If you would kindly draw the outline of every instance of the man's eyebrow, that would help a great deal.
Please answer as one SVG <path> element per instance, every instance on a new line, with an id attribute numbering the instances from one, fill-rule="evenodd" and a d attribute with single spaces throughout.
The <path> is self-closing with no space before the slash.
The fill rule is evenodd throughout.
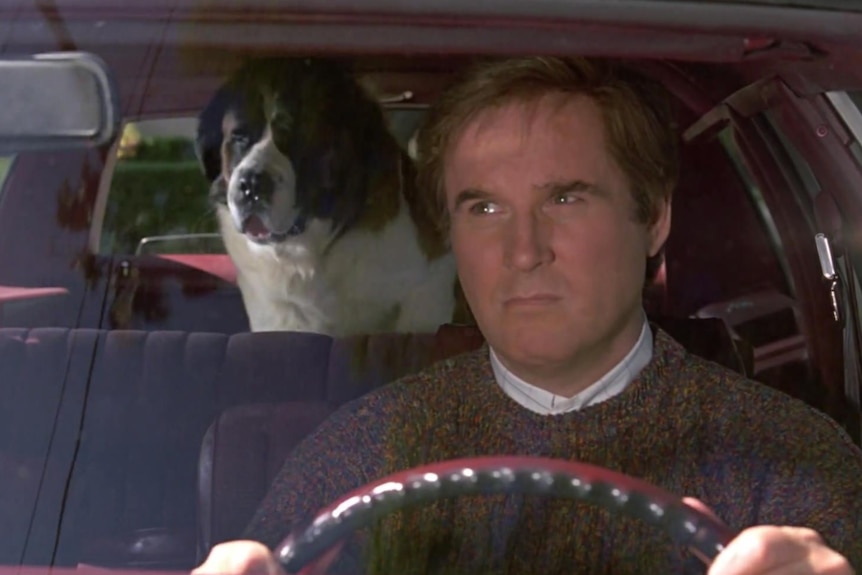
<path id="1" fill-rule="evenodd" d="M 570 181 L 554 181 L 538 186 L 537 189 L 553 194 L 559 194 L 571 192 L 585 192 L 600 195 L 604 193 L 602 189 L 596 185 L 582 180 L 572 180 Z"/>
<path id="2" fill-rule="evenodd" d="M 476 188 L 468 188 L 459 192 L 455 198 L 454 203 L 454 210 L 457 210 L 462 204 L 477 200 L 489 200 L 492 196 L 490 193 Z"/>
<path id="3" fill-rule="evenodd" d="M 560 194 L 572 192 L 582 192 L 600 195 L 604 194 L 604 191 L 596 185 L 582 180 L 573 180 L 569 181 L 553 181 L 535 187 L 539 190 L 549 194 Z M 475 201 L 487 201 L 493 199 L 493 194 L 477 188 L 466 188 L 458 193 L 455 198 L 453 210 L 456 210 L 465 203 Z"/>

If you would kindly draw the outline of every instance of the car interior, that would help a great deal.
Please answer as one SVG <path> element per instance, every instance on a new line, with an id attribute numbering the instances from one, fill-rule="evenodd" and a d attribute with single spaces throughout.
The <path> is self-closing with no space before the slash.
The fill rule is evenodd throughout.
<path id="1" fill-rule="evenodd" d="M 728 33 L 692 35 L 684 50 L 675 49 L 678 32 L 571 23 L 544 34 L 540 25 L 494 29 L 517 39 L 503 50 L 498 36 L 463 39 L 454 25 L 440 41 L 408 53 L 393 46 L 345 46 L 336 25 L 283 22 L 269 14 L 252 16 L 233 36 L 256 24 L 260 38 L 230 43 L 198 21 L 161 34 L 156 17 L 93 36 L 76 47 L 99 53 L 116 73 L 122 101 L 125 137 L 97 149 L 23 152 L 11 158 L 0 181 L 0 513 L 0 564 L 189 569 L 217 543 L 239 537 L 289 451 L 339 406 L 432 363 L 481 346 L 484 338 L 474 325 L 443 324 L 435 333 L 376 333 L 344 338 L 297 332 L 250 333 L 234 268 L 219 241 L 203 178 L 193 156 L 194 118 L 230 71 L 251 56 L 316 54 L 343 59 L 379 99 L 401 144 L 409 150 L 426 108 L 472 58 L 525 52 L 526 44 L 554 52 L 554 39 L 584 33 L 566 52 L 631 57 L 645 50 L 648 56 L 636 62 L 643 72 L 661 79 L 673 95 L 682 145 L 682 177 L 673 198 L 673 227 L 656 280 L 644 292 L 648 317 L 693 352 L 806 402 L 838 421 L 858 443 L 858 380 L 846 339 L 855 337 L 858 254 L 847 240 L 860 203 L 847 202 L 847 182 L 862 182 L 858 137 L 846 119 L 860 109 L 836 107 L 836 94 L 862 94 L 862 49 L 858 44 L 841 49 L 816 37 L 809 43 Z M 826 234 L 843 263 L 839 288 L 823 277 L 815 234 Z M 48 29 L 15 43 L 16 51 L 40 50 L 57 42 Z M 156 124 L 173 127 L 167 136 L 139 135 Z M 819 140 L 838 140 L 829 153 L 815 149 Z M 299 30 L 300 37 L 277 42 L 274 35 Z M 133 29 L 142 39 L 121 41 Z M 439 47 L 444 40 L 456 42 L 448 52 Z M 612 43 L 614 31 L 628 41 Z"/>

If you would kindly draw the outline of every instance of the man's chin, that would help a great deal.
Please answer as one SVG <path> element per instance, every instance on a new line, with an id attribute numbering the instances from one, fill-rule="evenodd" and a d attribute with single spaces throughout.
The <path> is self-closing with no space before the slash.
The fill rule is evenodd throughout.
<path id="1" fill-rule="evenodd" d="M 576 334 L 572 333 L 571 329 L 552 329 L 547 323 L 536 322 L 531 324 L 525 324 L 521 323 L 506 332 L 503 337 L 489 338 L 489 342 L 498 354 L 502 354 L 519 363 L 532 365 L 538 367 L 544 364 L 552 365 L 561 362 L 577 355 L 579 348 L 584 346 Z M 491 341 L 497 341 L 496 345 Z"/>

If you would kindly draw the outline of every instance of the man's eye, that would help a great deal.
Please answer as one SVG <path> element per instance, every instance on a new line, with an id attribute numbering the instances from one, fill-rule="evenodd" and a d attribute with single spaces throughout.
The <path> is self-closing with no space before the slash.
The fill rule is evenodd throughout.
<path id="1" fill-rule="evenodd" d="M 576 193 L 572 192 L 565 192 L 563 193 L 555 194 L 551 199 L 552 203 L 558 205 L 565 205 L 577 203 L 581 199 Z"/>
<path id="2" fill-rule="evenodd" d="M 231 134 L 230 140 L 234 142 L 240 144 L 244 144 L 250 142 L 250 137 L 246 132 L 236 131 Z"/>
<path id="3" fill-rule="evenodd" d="M 470 206 L 469 211 L 471 214 L 478 215 L 488 215 L 496 213 L 500 210 L 497 205 L 491 202 L 478 202 Z"/>

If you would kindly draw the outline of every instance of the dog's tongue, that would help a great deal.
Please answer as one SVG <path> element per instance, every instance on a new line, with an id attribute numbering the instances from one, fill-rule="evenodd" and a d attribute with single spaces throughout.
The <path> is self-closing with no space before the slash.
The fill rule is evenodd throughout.
<path id="1" fill-rule="evenodd" d="M 262 238 L 270 235 L 270 231 L 263 222 L 260 217 L 256 215 L 251 215 L 245 222 L 244 226 L 246 234 L 256 238 Z"/>

